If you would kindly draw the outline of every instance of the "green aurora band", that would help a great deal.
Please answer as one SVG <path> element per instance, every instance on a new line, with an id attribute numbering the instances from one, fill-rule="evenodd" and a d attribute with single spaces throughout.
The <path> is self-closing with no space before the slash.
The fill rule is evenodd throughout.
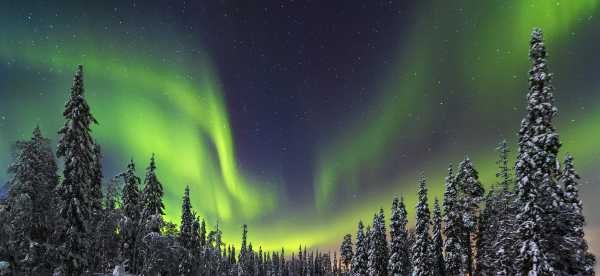
<path id="1" fill-rule="evenodd" d="M 93 113 L 101 124 L 92 128 L 95 137 L 103 147 L 123 158 L 122 163 L 130 157 L 138 162 L 138 174 L 142 175 L 151 154 L 157 155 L 158 171 L 166 187 L 165 203 L 169 219 L 177 223 L 179 215 L 181 195 L 185 185 L 189 184 L 195 208 L 199 215 L 213 221 L 218 221 L 228 226 L 243 220 L 250 220 L 274 209 L 277 198 L 266 185 L 259 185 L 240 172 L 237 165 L 230 126 L 218 82 L 208 64 L 187 69 L 181 60 L 175 60 L 170 64 L 136 58 L 136 54 L 118 49 L 104 50 L 94 46 L 102 43 L 100 39 L 78 37 L 77 42 L 66 48 L 54 49 L 52 39 L 45 44 L 32 47 L 21 47 L 4 43 L 0 47 L 0 57 L 5 60 L 22 63 L 60 78 L 55 87 L 44 87 L 53 95 L 45 101 L 34 101 L 34 93 L 10 99 L 3 108 L 7 108 L 11 118 L 19 118 L 14 128 L 22 130 L 17 133 L 2 133 L 2 141 L 12 141 L 26 137 L 31 127 L 40 123 L 51 138 L 55 138 L 54 131 L 61 122 L 62 103 L 66 100 L 73 64 L 85 64 L 86 91 Z M 0 154 L 9 155 L 6 144 L 2 143 L 4 148 L 0 149 Z M 27 108 L 22 108 L 23 97 L 27 103 Z M 60 36 L 57 40 L 68 39 Z"/>
<path id="2" fill-rule="evenodd" d="M 544 29 L 550 49 L 557 49 L 555 42 L 570 35 L 582 18 L 589 18 L 597 11 L 600 1 L 592 0 L 577 1 L 491 1 L 496 4 L 482 5 L 476 1 L 458 1 L 454 5 L 440 1 L 422 8 L 423 12 L 409 38 L 407 47 L 399 55 L 399 61 L 383 86 L 379 98 L 370 106 L 367 118 L 358 120 L 350 131 L 341 131 L 334 143 L 325 143 L 319 156 L 315 184 L 315 204 L 319 209 L 332 200 L 339 185 L 345 185 L 346 189 L 355 190 L 358 185 L 357 174 L 380 167 L 391 145 L 397 141 L 399 136 L 404 135 L 403 139 L 415 141 L 423 137 L 434 119 L 432 106 L 436 104 L 435 99 L 445 98 L 446 90 L 437 90 L 427 87 L 434 82 L 430 78 L 443 79 L 450 69 L 448 63 L 455 62 L 452 66 L 462 65 L 456 78 L 471 80 L 464 83 L 461 93 L 476 97 L 477 114 L 502 114 L 513 107 L 516 97 L 524 98 L 526 81 L 523 76 L 527 65 L 527 45 L 531 29 L 537 25 Z M 448 52 L 465 51 L 457 57 L 467 61 L 453 60 L 439 64 L 437 69 L 432 68 L 436 59 L 452 59 Z M 505 94 L 500 97 L 486 93 L 490 86 L 502 87 Z M 465 18 L 482 18 L 481 22 L 464 24 Z M 420 114 L 418 125 L 410 125 L 416 114 Z M 445 44 L 438 43 L 444 37 L 455 40 Z M 423 32 L 429 28 L 435 29 L 426 37 Z M 500 7 L 491 11 L 489 6 Z M 399 185 L 403 187 L 414 187 L 414 185 Z M 507 22 L 500 27 L 497 22 Z M 562 127 L 561 131 L 570 131 Z"/>
<path id="3" fill-rule="evenodd" d="M 345 233 L 353 232 L 358 219 L 369 222 L 374 212 L 381 207 L 388 212 L 392 194 L 404 195 L 408 207 L 415 204 L 417 170 L 424 170 L 428 176 L 431 196 L 440 196 L 447 162 L 459 162 L 467 151 L 486 185 L 494 184 L 495 163 L 494 143 L 499 139 L 492 133 L 475 145 L 448 145 L 435 155 L 433 160 L 397 172 L 391 182 L 377 184 L 376 190 L 351 203 L 342 204 L 338 194 L 349 195 L 359 190 L 365 175 L 384 166 L 394 144 L 400 140 L 403 145 L 412 145 L 427 135 L 430 128 L 436 125 L 435 118 L 452 106 L 439 107 L 440 98 L 447 98 L 447 86 L 432 87 L 433 83 L 443 84 L 458 79 L 455 90 L 474 102 L 479 117 L 470 120 L 480 124 L 490 118 L 524 105 L 527 63 L 527 43 L 530 30 L 534 25 L 544 28 L 550 50 L 552 71 L 567 61 L 555 59 L 559 50 L 579 28 L 583 30 L 598 12 L 599 0 L 547 1 L 456 1 L 452 3 L 440 0 L 421 5 L 413 27 L 397 54 L 397 61 L 376 89 L 378 97 L 366 108 L 367 116 L 350 118 L 351 128 L 337 131 L 333 139 L 323 139 L 316 154 L 314 178 L 314 206 L 281 214 L 281 184 L 271 179 L 257 179 L 239 168 L 231 129 L 219 81 L 206 54 L 191 53 L 181 56 L 166 56 L 167 41 L 177 41 L 177 35 L 158 40 L 144 39 L 155 47 L 155 58 L 142 57 L 130 47 L 119 47 L 118 43 L 100 46 L 111 38 L 110 34 L 97 35 L 86 29 L 77 30 L 77 37 L 66 31 L 40 42 L 30 30 L 13 29 L 0 33 L 0 60 L 18 68 L 32 68 L 50 77 L 45 84 L 31 84 L 26 80 L 17 80 L 10 88 L 19 90 L 0 104 L 7 118 L 1 118 L 0 123 L 19 131 L 0 134 L 0 155 L 9 156 L 12 141 L 27 137 L 35 124 L 40 124 L 47 136 L 56 139 L 55 132 L 62 123 L 61 111 L 70 83 L 71 73 L 79 62 L 85 65 L 86 91 L 93 113 L 101 123 L 92 130 L 108 157 L 118 159 L 123 168 L 130 157 L 137 161 L 140 177 L 151 154 L 156 153 L 159 177 L 165 186 L 167 217 L 174 222 L 179 222 L 180 200 L 185 185 L 190 184 L 193 208 L 213 226 L 217 220 L 225 230 L 225 242 L 237 242 L 241 223 L 249 223 L 251 240 L 258 241 L 264 249 L 296 250 L 300 244 L 330 249 Z M 570 152 L 577 158 L 578 169 L 591 170 L 594 158 L 600 153 L 593 138 L 600 134 L 600 103 L 584 111 L 558 115 L 559 129 L 564 146 L 561 153 Z M 499 122 L 508 139 L 513 141 L 520 117 L 508 116 Z M 500 86 L 503 95 L 489 95 L 488 90 L 498 92 Z M 2 157 L 0 166 L 6 168 L 8 159 Z M 600 84 L 586 89 L 600 91 Z M 456 138 L 470 139 L 468 132 Z M 555 82 L 558 86 L 565 79 L 559 77 Z M 4 27 L 10 22 L 0 20 Z M 560 98 L 561 88 L 555 94 Z"/>

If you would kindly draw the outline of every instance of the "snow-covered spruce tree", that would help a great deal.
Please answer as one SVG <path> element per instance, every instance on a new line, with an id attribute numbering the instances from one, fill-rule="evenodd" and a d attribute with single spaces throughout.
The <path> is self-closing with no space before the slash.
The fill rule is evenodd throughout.
<path id="1" fill-rule="evenodd" d="M 144 181 L 144 187 L 142 195 L 143 205 L 143 209 L 142 213 L 144 218 L 149 218 L 154 215 L 157 215 L 161 218 L 164 213 L 164 205 L 162 201 L 162 197 L 164 193 L 163 188 L 161 183 L 158 179 L 155 172 L 156 168 L 154 153 L 150 159 L 150 163 L 146 170 L 146 175 Z"/>
<path id="2" fill-rule="evenodd" d="M 245 258 L 245 263 L 243 264 L 244 268 L 244 274 L 240 274 L 243 275 L 255 275 L 256 272 L 254 263 L 255 259 L 254 254 L 255 256 L 255 252 L 253 250 L 252 244 L 251 241 L 248 245 L 246 259 Z M 280 261 L 280 264 L 278 268 L 278 273 L 280 276 L 283 270 L 283 265 Z"/>
<path id="3" fill-rule="evenodd" d="M 406 227 L 408 222 L 407 219 L 407 214 L 403 199 L 399 200 L 395 197 L 392 204 L 391 213 L 390 236 L 390 257 L 388 265 L 388 273 L 393 276 L 406 276 L 410 274 L 410 263 L 409 250 L 407 241 L 408 235 Z"/>
<path id="4" fill-rule="evenodd" d="M 484 195 L 484 190 L 478 178 L 478 174 L 469 158 L 465 156 L 465 159 L 459 164 L 455 179 L 456 184 L 459 191 L 459 201 L 462 205 L 464 230 L 464 236 L 462 240 L 464 244 L 463 246 L 466 250 L 467 260 L 466 275 L 473 275 L 473 266 L 474 266 L 472 250 L 476 243 L 477 230 L 477 223 L 480 210 L 479 205 Z"/>
<path id="5" fill-rule="evenodd" d="M 445 264 L 443 252 L 442 220 L 442 216 L 437 196 L 434 200 L 434 206 L 432 222 L 432 240 L 430 246 L 430 253 L 432 264 L 432 276 L 445 276 Z"/>
<path id="6" fill-rule="evenodd" d="M 561 179 L 561 181 L 565 191 L 564 196 L 564 200 L 566 208 L 565 213 L 565 223 L 569 229 L 565 238 L 564 253 L 568 258 L 567 271 L 569 275 L 595 275 L 594 268 L 595 258 L 590 252 L 586 241 L 584 235 L 585 218 L 583 214 L 583 205 L 579 195 L 579 176 L 575 170 L 572 156 L 568 154 L 565 159 Z"/>
<path id="7" fill-rule="evenodd" d="M 124 181 L 124 184 L 121 201 L 122 201 L 122 206 L 123 214 L 131 220 L 135 222 L 139 221 L 141 214 L 141 196 L 139 188 L 141 179 L 136 175 L 135 163 L 132 159 L 127 166 L 127 170 L 123 173 L 121 175 Z"/>
<path id="8" fill-rule="evenodd" d="M 304 275 L 304 268 L 305 256 L 302 249 L 302 248 L 301 244 L 299 247 L 298 258 L 298 263 L 296 271 L 298 274 L 296 275 Z"/>
<path id="9" fill-rule="evenodd" d="M 497 275 L 514 275 L 513 268 L 513 262 L 516 257 L 516 250 L 514 246 L 515 236 L 515 226 L 514 219 L 516 215 L 514 198 L 514 192 L 512 191 L 513 181 L 508 163 L 508 157 L 509 149 L 506 140 L 501 141 L 496 149 L 499 153 L 499 159 L 497 162 L 499 169 L 495 176 L 499 179 L 498 184 L 499 189 L 497 192 L 495 204 L 495 216 L 497 231 L 496 236 L 492 243 L 493 250 L 491 256 L 485 257 L 492 260 L 491 266 Z"/>
<path id="10" fill-rule="evenodd" d="M 124 181 L 124 185 L 122 195 L 122 206 L 123 216 L 119 225 L 119 233 L 121 240 L 121 257 L 122 261 L 126 266 L 126 270 L 134 273 L 137 272 L 139 260 L 137 258 L 137 243 L 140 230 L 141 202 L 141 195 L 139 189 L 140 179 L 135 173 L 135 164 L 132 159 L 127 167 L 127 170 L 123 173 L 121 175 Z"/>
<path id="11" fill-rule="evenodd" d="M 38 217 L 34 217 L 34 228 L 32 233 L 34 241 L 39 242 L 46 242 L 49 238 L 54 230 L 56 222 L 57 215 L 53 208 L 56 207 L 56 198 L 54 192 L 59 180 L 57 173 L 58 169 L 56 159 L 50 144 L 50 139 L 44 138 L 38 125 L 33 130 L 33 135 L 30 141 L 34 148 L 35 154 L 37 157 L 36 163 L 34 167 L 38 175 L 37 176 L 36 191 L 37 195 L 33 198 L 34 202 L 34 214 Z"/>
<path id="12" fill-rule="evenodd" d="M 448 169 L 448 174 L 445 180 L 445 189 L 443 197 L 443 206 L 444 214 L 443 218 L 444 222 L 444 237 L 445 235 L 444 249 L 446 256 L 446 273 L 449 275 L 465 275 L 467 259 L 466 250 L 462 241 L 464 230 L 462 206 L 459 201 L 459 196 L 451 164 Z"/>
<path id="13" fill-rule="evenodd" d="M 191 246 L 190 250 L 195 259 L 198 260 L 200 257 L 201 250 L 200 231 L 200 220 L 196 214 L 197 213 L 193 212 L 192 237 L 191 235 Z"/>
<path id="14" fill-rule="evenodd" d="M 370 232 L 369 239 L 370 243 L 368 255 L 368 267 L 367 274 L 370 276 L 382 276 L 387 275 L 387 267 L 389 256 L 386 235 L 384 214 L 383 209 L 380 209 L 379 212 L 374 215 L 373 224 L 372 228 Z"/>
<path id="15" fill-rule="evenodd" d="M 279 256 L 277 252 L 272 252 L 271 256 L 271 262 L 269 271 L 271 271 L 267 274 L 274 276 L 280 276 L 278 275 L 279 265 Z M 311 264 L 311 268 L 309 269 L 313 269 L 312 263 Z M 242 274 L 238 274 L 238 276 L 244 275 Z"/>
<path id="16" fill-rule="evenodd" d="M 365 237 L 363 222 L 359 220 L 358 227 L 356 238 L 355 253 L 352 259 L 351 274 L 353 276 L 361 276 L 366 275 L 367 271 L 367 267 L 368 257 L 367 253 L 368 245 L 366 242 Z"/>
<path id="17" fill-rule="evenodd" d="M 351 234 L 346 234 L 343 239 L 342 243 L 340 247 L 340 258 L 344 266 L 343 267 L 343 271 L 348 272 L 346 271 L 350 271 L 350 266 L 353 256 L 353 251 L 352 247 Z"/>
<path id="18" fill-rule="evenodd" d="M 90 126 L 97 122 L 90 112 L 90 109 L 84 97 L 83 68 L 80 64 L 75 74 L 70 96 L 66 104 L 63 115 L 66 120 L 65 124 L 58 132 L 60 136 L 56 156 L 64 158 L 63 180 L 56 188 L 59 199 L 58 209 L 61 216 L 64 220 L 65 238 L 60 249 L 62 256 L 62 263 L 58 270 L 67 275 L 74 275 L 83 273 L 88 267 L 87 251 L 90 245 L 90 223 L 94 212 L 93 208 L 96 201 L 92 192 L 96 160 L 97 159 L 95 146 L 91 134 Z"/>
<path id="19" fill-rule="evenodd" d="M 479 227 L 477 243 L 476 258 L 476 275 L 496 275 L 496 268 L 494 265 L 495 243 L 498 231 L 498 193 L 493 186 L 484 198 L 485 206 L 479 217 Z"/>
<path id="20" fill-rule="evenodd" d="M 8 260 L 16 273 L 47 273 L 51 268 L 50 261 L 35 255 L 36 251 L 43 250 L 42 245 L 50 241 L 48 238 L 54 229 L 54 215 L 51 211 L 53 206 L 53 190 L 57 183 L 58 179 L 56 172 L 57 168 L 48 140 L 42 136 L 38 126 L 33 130 L 33 136 L 30 140 L 17 142 L 15 160 L 9 167 L 8 171 L 12 176 L 8 183 L 7 207 L 5 211 L 4 222 L 1 226 L 7 243 L 4 249 L 8 254 Z"/>
<path id="21" fill-rule="evenodd" d="M 288 276 L 289 272 L 286 262 L 284 249 L 282 247 L 280 258 L 280 267 L 279 271 L 281 276 Z"/>
<path id="22" fill-rule="evenodd" d="M 516 275 L 545 275 L 565 273 L 559 250 L 562 244 L 562 227 L 555 227 L 561 225 L 559 208 L 565 204 L 561 200 L 561 189 L 557 184 L 556 177 L 559 172 L 559 164 L 557 157 L 561 144 L 552 122 L 557 110 L 553 102 L 552 86 L 550 82 L 552 75 L 548 70 L 546 58 L 546 52 L 541 29 L 535 28 L 532 33 L 529 55 L 532 62 L 532 68 L 529 72 L 529 90 L 527 96 L 527 112 L 521 123 L 519 134 L 518 156 L 515 166 L 515 172 L 518 189 L 517 199 L 519 208 L 517 217 L 516 238 L 516 248 L 519 253 L 516 259 L 515 271 Z"/>
<path id="23" fill-rule="evenodd" d="M 247 268 L 249 262 L 247 256 L 248 258 L 247 240 L 247 236 L 248 232 L 246 223 L 243 226 L 241 245 L 238 260 L 239 264 L 239 275 L 245 275 L 245 274 L 248 269 L 248 266 Z"/>
<path id="24" fill-rule="evenodd" d="M 264 254 L 261 246 L 259 246 L 258 256 L 257 261 L 257 265 L 256 272 L 257 270 L 257 275 L 265 275 L 266 271 L 265 272 L 264 262 L 265 262 L 264 258 Z M 294 256 L 292 253 L 292 259 L 294 262 Z"/>
<path id="25" fill-rule="evenodd" d="M 418 202 L 416 206 L 416 217 L 415 238 L 415 242 L 412 248 L 412 264 L 413 268 L 412 275 L 419 276 L 431 275 L 432 269 L 432 259 L 430 255 L 430 246 L 431 240 L 429 231 L 430 219 L 430 213 L 428 205 L 426 182 L 425 176 L 421 175 L 419 179 Z"/>
<path id="26" fill-rule="evenodd" d="M 366 275 L 369 275 L 370 263 L 370 257 L 372 249 L 372 230 L 371 225 L 367 225 L 365 231 L 365 242 L 364 240 L 366 251 L 367 260 L 366 265 Z"/>
<path id="27" fill-rule="evenodd" d="M 194 219 L 192 212 L 192 208 L 190 200 L 189 187 L 190 186 L 186 186 L 182 200 L 182 208 L 181 217 L 180 232 L 179 239 L 182 246 L 187 249 L 191 248 L 192 230 L 193 223 Z"/>
<path id="28" fill-rule="evenodd" d="M 202 219 L 199 232 L 200 242 L 200 243 L 202 247 L 206 246 L 207 241 L 206 240 L 206 223 L 204 219 Z"/>

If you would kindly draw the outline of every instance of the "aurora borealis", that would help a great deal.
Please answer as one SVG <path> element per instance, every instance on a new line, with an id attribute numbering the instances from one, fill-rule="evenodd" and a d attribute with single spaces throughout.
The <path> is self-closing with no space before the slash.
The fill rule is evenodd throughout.
<path id="1" fill-rule="evenodd" d="M 135 159 L 140 177 L 152 153 L 156 154 L 158 176 L 164 185 L 167 217 L 177 223 L 184 186 L 190 184 L 193 208 L 212 225 L 222 224 L 226 241 L 237 242 L 243 222 L 249 224 L 250 238 L 266 248 L 297 249 L 300 244 L 328 249 L 353 229 L 359 219 L 368 220 L 379 207 L 389 210 L 393 194 L 403 194 L 409 207 L 415 204 L 418 172 L 425 171 L 432 195 L 440 197 L 447 165 L 469 154 L 487 187 L 495 183 L 495 143 L 506 137 L 514 151 L 516 134 L 524 110 L 528 68 L 527 43 L 532 26 L 545 28 L 559 114 L 557 122 L 564 152 L 572 153 L 583 179 L 583 193 L 592 250 L 600 253 L 600 216 L 590 211 L 600 206 L 594 199 L 600 194 L 600 175 L 595 169 L 600 160 L 596 137 L 600 134 L 600 82 L 597 77 L 600 0 L 547 1 L 521 0 L 495 1 L 422 1 L 418 4 L 398 1 L 333 1 L 326 3 L 314 1 L 158 1 L 152 4 L 140 1 L 106 1 L 102 4 L 72 2 L 60 3 L 3 1 L 0 9 L 0 168 L 9 166 L 13 141 L 28 137 L 36 123 L 54 141 L 62 120 L 61 113 L 76 65 L 85 65 L 87 97 L 99 124 L 91 130 L 104 151 L 105 182 L 124 169 L 130 158 Z M 6 170 L 0 170 L 0 184 L 7 180 Z"/>

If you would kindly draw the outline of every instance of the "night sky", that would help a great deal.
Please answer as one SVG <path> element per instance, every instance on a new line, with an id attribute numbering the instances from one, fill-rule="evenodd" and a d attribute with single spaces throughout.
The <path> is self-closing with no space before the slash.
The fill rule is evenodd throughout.
<path id="1" fill-rule="evenodd" d="M 28 138 L 36 124 L 56 143 L 58 128 L 65 122 L 61 115 L 77 64 L 84 64 L 86 95 L 99 124 L 92 129 L 104 152 L 105 181 L 124 169 L 129 159 L 134 158 L 141 177 L 152 153 L 156 154 L 159 177 L 164 185 L 168 220 L 179 222 L 180 202 L 185 185 L 190 185 L 193 208 L 213 226 L 218 222 L 223 226 L 225 240 L 235 242 L 241 232 L 241 224 L 248 223 L 251 240 L 265 248 L 297 249 L 300 244 L 330 249 L 347 233 L 353 232 L 359 219 L 368 221 L 381 206 L 388 212 L 394 194 L 404 196 L 408 206 L 415 206 L 417 177 L 422 170 L 428 177 L 431 197 L 440 196 L 448 162 L 458 163 L 467 155 L 473 160 L 486 187 L 495 183 L 495 144 L 507 138 L 515 154 L 516 132 L 524 112 L 527 83 L 529 34 L 535 25 L 544 28 L 559 114 L 556 122 L 563 144 L 561 155 L 572 153 L 583 180 L 583 197 L 592 249 L 600 254 L 600 214 L 591 211 L 600 207 L 600 172 L 596 169 L 600 161 L 600 82 L 598 75 L 600 32 L 600 0 L 390 1 L 1 1 L 0 9 L 0 168 L 9 166 L 15 140 Z M 0 184 L 9 180 L 5 170 L 0 170 Z"/>

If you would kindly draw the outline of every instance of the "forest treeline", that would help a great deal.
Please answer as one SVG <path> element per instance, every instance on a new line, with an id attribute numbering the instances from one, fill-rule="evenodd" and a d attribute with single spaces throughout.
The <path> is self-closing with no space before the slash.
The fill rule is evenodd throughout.
<path id="1" fill-rule="evenodd" d="M 247 240 L 248 230 L 244 224 L 239 248 L 223 243 L 219 225 L 209 232 L 205 223 L 193 210 L 188 186 L 183 192 L 180 226 L 164 220 L 163 187 L 156 173 L 156 160 L 152 154 L 143 180 L 138 177 L 133 159 L 126 169 L 104 185 L 101 165 L 102 151 L 89 129 L 96 122 L 85 99 L 83 66 L 78 66 L 63 114 L 66 124 L 58 131 L 59 139 L 55 156 L 50 140 L 44 137 L 39 127 L 35 127 L 31 139 L 17 142 L 14 160 L 9 169 L 8 193 L 0 206 L 0 274 L 13 275 L 88 275 L 99 273 L 142 275 L 336 276 L 346 275 L 361 276 L 411 275 L 418 276 L 470 275 L 594 275 L 595 258 L 589 251 L 584 235 L 585 218 L 579 192 L 579 177 L 576 173 L 572 156 L 567 154 L 561 166 L 559 158 L 560 140 L 552 121 L 557 114 L 541 29 L 533 29 L 528 56 L 532 62 L 527 97 L 527 112 L 520 125 L 516 161 L 513 167 L 508 160 L 509 148 L 504 140 L 499 145 L 497 181 L 486 193 L 471 159 L 466 158 L 455 168 L 450 164 L 441 203 L 436 197 L 430 212 L 425 175 L 419 176 L 415 226 L 409 228 L 406 207 L 402 198 L 393 198 L 388 234 L 383 208 L 376 213 L 370 226 L 360 222 L 353 242 L 351 233 L 344 236 L 338 254 L 310 252 L 300 246 L 298 252 L 264 251 Z M 57 158 L 63 161 L 63 172 L 59 178 Z"/>

